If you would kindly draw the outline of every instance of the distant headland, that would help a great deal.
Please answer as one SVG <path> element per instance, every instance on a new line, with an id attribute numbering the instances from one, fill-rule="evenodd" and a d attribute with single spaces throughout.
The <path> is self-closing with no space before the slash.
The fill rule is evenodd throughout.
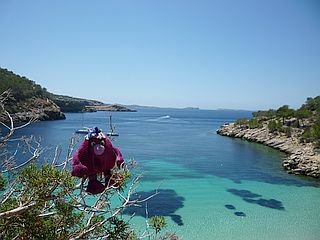
<path id="1" fill-rule="evenodd" d="M 4 68 L 0 68 L 0 94 L 8 90 L 10 91 L 10 96 L 4 103 L 6 109 L 11 115 L 15 122 L 26 122 L 33 118 L 40 120 L 57 120 L 66 118 L 64 112 L 84 112 L 107 111 L 111 111 L 132 112 L 137 111 L 120 104 L 106 104 L 98 101 L 78 98 L 54 94 L 47 91 L 47 89 L 23 76 L 18 75 Z M 8 121 L 6 114 L 2 111 L 0 111 L 0 121 Z"/>
<path id="2" fill-rule="evenodd" d="M 66 96 L 54 94 L 52 94 L 52 99 L 60 108 L 62 112 L 86 112 L 107 111 L 112 111 L 129 112 L 133 112 L 137 111 L 135 109 L 131 109 L 126 106 L 119 104 L 106 104 L 102 102 L 94 100 L 91 100 Z"/>

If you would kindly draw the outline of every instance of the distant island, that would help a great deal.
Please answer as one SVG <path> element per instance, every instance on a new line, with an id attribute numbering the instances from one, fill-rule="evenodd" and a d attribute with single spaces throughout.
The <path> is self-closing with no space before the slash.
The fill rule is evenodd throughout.
<path id="1" fill-rule="evenodd" d="M 283 162 L 283 167 L 290 173 L 311 176 L 316 178 L 320 178 L 320 96 L 313 98 L 308 98 L 305 103 L 298 110 L 290 109 L 288 105 L 285 105 L 276 110 L 271 109 L 266 111 L 261 111 L 253 112 L 253 119 L 239 119 L 234 123 L 226 123 L 217 130 L 217 133 L 224 136 L 239 138 L 263 144 L 282 151 L 288 154 L 286 158 Z"/>
<path id="2" fill-rule="evenodd" d="M 97 101 L 54 94 L 47 91 L 47 89 L 23 76 L 18 75 L 4 68 L 0 68 L 0 94 L 10 89 L 11 98 L 6 101 L 5 107 L 12 115 L 14 122 L 25 122 L 32 118 L 36 118 L 39 120 L 57 120 L 66 118 L 64 112 L 84 112 L 107 111 L 112 111 L 131 112 L 135 111 L 123 105 L 117 104 L 107 104 Z M 5 114 L 0 111 L 0 121 L 7 121 Z"/>

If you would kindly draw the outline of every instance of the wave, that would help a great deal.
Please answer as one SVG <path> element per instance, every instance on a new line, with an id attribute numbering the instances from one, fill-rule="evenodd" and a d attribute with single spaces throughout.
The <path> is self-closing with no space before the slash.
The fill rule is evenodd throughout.
<path id="1" fill-rule="evenodd" d="M 164 115 L 166 116 L 159 117 L 158 119 L 169 119 L 171 117 L 168 115 Z"/>
<path id="2" fill-rule="evenodd" d="M 149 119 L 145 121 L 157 122 L 167 120 L 172 118 L 168 115 L 165 115 L 154 119 Z"/>

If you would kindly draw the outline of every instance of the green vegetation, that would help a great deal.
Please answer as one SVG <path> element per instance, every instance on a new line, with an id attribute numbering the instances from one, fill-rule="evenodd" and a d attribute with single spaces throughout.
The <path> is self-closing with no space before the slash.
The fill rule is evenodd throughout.
<path id="1" fill-rule="evenodd" d="M 270 109 L 266 111 L 260 111 L 262 110 L 255 112 L 252 113 L 252 114 L 254 118 L 263 119 L 267 120 L 270 119 L 274 118 L 276 115 L 276 110 Z"/>
<path id="2" fill-rule="evenodd" d="M 292 128 L 290 127 L 286 127 L 288 126 L 282 128 L 282 132 L 288 137 L 291 137 L 292 135 Z"/>
<path id="3" fill-rule="evenodd" d="M 162 229 L 166 227 L 167 224 L 164 217 L 162 216 L 154 216 L 149 219 L 149 223 L 154 230 L 155 230 L 156 234 L 157 235 Z"/>
<path id="4" fill-rule="evenodd" d="M 236 125 L 245 126 L 248 124 L 248 119 L 246 118 L 241 118 L 237 119 L 235 123 Z"/>
<path id="5" fill-rule="evenodd" d="M 47 90 L 26 77 L 20 76 L 6 69 L 0 68 L 0 94 L 10 89 L 10 98 L 6 102 L 6 110 L 13 114 L 19 112 L 25 111 L 31 108 L 30 103 L 32 106 L 36 99 L 43 99 L 43 102 L 46 103 L 46 100 L 51 98 L 51 94 Z"/>
<path id="6" fill-rule="evenodd" d="M 300 135 L 300 142 L 313 142 L 315 146 L 320 148 L 320 95 L 314 98 L 309 97 L 303 105 L 298 109 L 290 109 L 288 105 L 284 105 L 280 107 L 276 110 L 272 109 L 265 111 L 257 111 L 252 113 L 253 117 L 252 119 L 241 118 L 235 121 L 235 125 L 237 125 L 244 129 L 248 129 L 261 128 L 266 124 L 270 133 L 279 134 L 283 134 L 288 137 L 291 137 L 293 133 Z"/>
<path id="7" fill-rule="evenodd" d="M 304 109 L 309 110 L 313 112 L 315 111 L 318 114 L 320 114 L 320 96 L 318 96 L 314 98 L 309 97 L 309 99 L 308 97 L 306 103 L 302 105 L 301 109 Z"/>
<path id="8" fill-rule="evenodd" d="M 316 122 L 313 125 L 308 128 L 307 127 L 301 137 L 301 142 L 315 142 L 316 146 L 319 147 L 320 147 L 320 118 L 318 118 Z"/>
<path id="9" fill-rule="evenodd" d="M 265 111 L 258 111 L 252 113 L 255 120 L 251 120 L 247 123 L 248 127 L 252 128 L 262 121 L 267 121 L 269 132 L 276 133 L 283 132 L 286 136 L 290 137 L 294 128 L 302 130 L 302 133 L 300 139 L 301 142 L 313 142 L 318 147 L 320 147 L 320 96 L 313 98 L 309 97 L 306 101 L 298 110 L 290 109 L 288 105 L 284 105 L 276 110 L 272 109 Z M 240 124 L 246 124 L 243 119 L 239 119 L 236 123 Z"/>
<path id="10" fill-rule="evenodd" d="M 257 128 L 261 128 L 263 126 L 261 122 L 258 120 L 254 118 L 253 118 L 248 121 L 248 125 L 250 129 Z"/>
<path id="11" fill-rule="evenodd" d="M 27 205 L 31 199 L 34 201 L 27 210 L 18 215 L 7 218 L 0 218 L 0 231 L 6 239 L 12 239 L 18 236 L 22 239 L 66 239 L 73 231 L 82 229 L 81 223 L 84 216 L 82 213 L 78 212 L 68 204 L 71 200 L 64 202 L 58 200 L 68 192 L 75 185 L 76 179 L 69 176 L 68 171 L 61 171 L 56 168 L 46 164 L 39 168 L 36 167 L 35 164 L 31 164 L 20 172 L 17 178 L 21 196 L 18 199 L 15 194 L 7 200 L 0 208 L 1 213 L 9 211 Z M 57 213 L 52 217 L 37 217 L 41 214 L 45 204 L 53 204 L 53 211 Z M 56 201 L 49 200 L 56 199 Z"/>
<path id="12" fill-rule="evenodd" d="M 295 116 L 295 112 L 292 108 L 291 110 L 288 105 L 283 105 L 283 106 L 279 108 L 276 112 L 276 116 L 281 117 L 282 119 L 282 123 L 285 124 L 285 119 L 290 117 L 294 117 Z"/>
<path id="13" fill-rule="evenodd" d="M 248 128 L 252 129 L 257 128 L 261 128 L 263 126 L 260 120 L 259 120 L 255 118 L 249 119 L 243 118 L 239 118 L 241 119 L 236 120 L 235 124 L 241 126 L 243 128 Z"/>
<path id="14" fill-rule="evenodd" d="M 102 233 L 104 232 L 108 235 L 109 235 L 108 239 L 113 240 L 124 240 L 122 239 L 129 240 L 134 240 L 138 239 L 135 232 L 131 229 L 129 224 L 122 219 L 121 219 L 117 217 L 114 217 L 110 219 L 110 224 L 108 224 L 108 226 L 103 229 Z"/>
<path id="15" fill-rule="evenodd" d="M 282 123 L 276 120 L 271 120 L 270 122 L 269 120 L 268 126 L 269 132 L 275 132 L 280 131 L 282 130 L 282 126 L 284 125 L 280 124 Z"/>
<path id="16" fill-rule="evenodd" d="M 0 191 L 6 190 L 5 189 L 6 183 L 6 181 L 5 177 L 1 174 L 0 175 Z"/>
<path id="17" fill-rule="evenodd" d="M 1 93 L 9 89 L 13 90 L 12 91 L 12 94 L 16 101 L 22 101 L 29 98 L 36 97 L 45 98 L 50 97 L 50 93 L 44 88 L 37 84 L 33 81 L 25 77 L 22 77 L 6 69 L 0 68 L 0 93 Z"/>

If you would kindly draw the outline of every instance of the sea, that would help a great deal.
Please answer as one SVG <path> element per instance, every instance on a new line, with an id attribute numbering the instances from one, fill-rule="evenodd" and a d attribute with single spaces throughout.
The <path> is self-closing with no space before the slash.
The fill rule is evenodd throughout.
<path id="1" fill-rule="evenodd" d="M 265 240 L 276 239 L 305 240 L 320 239 L 320 182 L 310 178 L 288 174 L 282 167 L 283 153 L 263 145 L 242 140 L 225 137 L 216 134 L 216 130 L 224 123 L 232 122 L 241 117 L 251 117 L 251 111 L 147 108 L 142 108 L 135 112 L 112 112 L 112 120 L 115 130 L 120 136 L 112 138 L 113 144 L 121 150 L 126 161 L 134 160 L 137 164 L 135 171 L 143 175 L 136 189 L 137 194 L 142 197 L 146 197 L 158 190 L 159 194 L 147 201 L 148 216 L 164 216 L 168 225 L 161 232 L 174 232 L 181 238 L 187 240 L 228 239 L 237 240 Z M 60 161 L 66 157 L 70 139 L 78 128 L 99 126 L 104 132 L 109 132 L 109 117 L 111 113 L 102 111 L 91 113 L 67 113 L 65 120 L 36 122 L 16 132 L 14 138 L 33 135 L 44 150 L 41 161 L 51 162 L 57 145 L 62 149 Z M 128 216 L 135 215 L 130 222 L 137 232 L 143 232 L 146 224 L 146 207 L 144 202 L 140 207 L 128 209 L 123 213 Z M 85 137 L 79 134 L 80 141 Z"/>

